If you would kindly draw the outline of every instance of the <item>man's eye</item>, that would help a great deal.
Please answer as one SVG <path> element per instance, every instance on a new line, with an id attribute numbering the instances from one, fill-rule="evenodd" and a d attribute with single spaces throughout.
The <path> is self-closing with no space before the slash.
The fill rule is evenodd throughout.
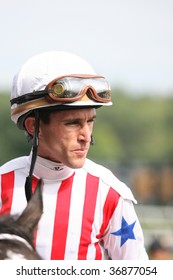
<path id="1" fill-rule="evenodd" d="M 92 123 L 96 120 L 94 119 L 90 119 L 92 120 L 88 120 L 88 123 Z"/>
<path id="2" fill-rule="evenodd" d="M 75 125 L 79 123 L 76 121 L 70 121 L 65 123 L 67 124 L 65 125 Z"/>

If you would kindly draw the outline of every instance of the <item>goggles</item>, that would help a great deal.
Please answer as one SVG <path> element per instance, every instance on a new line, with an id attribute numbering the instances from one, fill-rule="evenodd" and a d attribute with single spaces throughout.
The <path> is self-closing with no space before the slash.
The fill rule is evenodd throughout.
<path id="1" fill-rule="evenodd" d="M 89 98 L 97 102 L 106 103 L 111 101 L 110 87 L 108 82 L 103 76 L 89 75 L 81 75 L 73 74 L 75 75 L 62 76 L 53 80 L 48 84 L 44 90 L 38 91 L 33 91 L 32 93 L 28 93 L 24 95 L 14 98 L 10 100 L 11 105 L 16 104 L 20 104 L 37 99 L 45 97 L 53 101 L 65 103 L 69 103 L 74 102 L 81 99 L 85 94 Z"/>

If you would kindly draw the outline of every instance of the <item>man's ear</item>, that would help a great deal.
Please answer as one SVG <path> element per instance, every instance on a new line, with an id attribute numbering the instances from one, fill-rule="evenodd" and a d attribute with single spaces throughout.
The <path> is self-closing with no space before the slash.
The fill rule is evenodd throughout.
<path id="1" fill-rule="evenodd" d="M 25 127 L 28 133 L 33 136 L 34 135 L 35 125 L 35 117 L 30 116 L 26 118 L 25 123 Z"/>

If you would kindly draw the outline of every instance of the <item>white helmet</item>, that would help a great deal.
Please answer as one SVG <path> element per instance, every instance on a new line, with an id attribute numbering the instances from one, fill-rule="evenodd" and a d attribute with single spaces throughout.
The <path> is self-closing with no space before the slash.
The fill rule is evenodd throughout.
<path id="1" fill-rule="evenodd" d="M 110 90 L 110 86 L 104 77 L 96 75 L 92 67 L 84 60 L 78 56 L 67 52 L 57 51 L 51 51 L 47 52 L 44 52 L 33 57 L 25 63 L 18 74 L 14 77 L 11 94 L 11 118 L 16 124 L 20 117 L 35 109 L 46 107 L 58 106 L 60 110 L 60 106 L 94 106 L 111 105 Z M 79 94 L 77 98 L 68 98 L 68 103 L 63 97 L 63 103 L 61 98 L 54 98 L 52 93 L 52 89 L 46 89 L 47 85 L 51 84 L 51 86 L 62 78 L 66 78 L 68 81 L 68 77 L 82 79 L 86 81 L 87 87 L 91 89 L 91 98 L 85 91 L 83 95 Z M 109 98 L 104 100 L 105 97 L 98 98 L 97 89 L 97 84 L 100 83 L 98 87 L 102 87 L 105 89 L 101 89 L 101 93 L 106 94 Z M 59 92 L 60 88 L 59 84 L 58 91 L 58 97 L 62 92 L 62 85 L 61 88 L 61 92 Z M 76 84 L 80 83 L 78 80 Z M 93 80 L 95 84 L 92 84 Z"/>
<path id="2" fill-rule="evenodd" d="M 33 151 L 30 169 L 28 177 L 26 178 L 25 187 L 26 197 L 28 201 L 32 194 L 31 188 L 32 180 L 32 175 L 37 155 L 39 123 L 39 111 L 43 108 L 47 108 L 60 110 L 70 108 L 76 108 L 76 106 L 85 107 L 91 106 L 94 107 L 99 107 L 103 105 L 111 105 L 110 87 L 109 84 L 104 77 L 96 75 L 91 66 L 83 59 L 73 54 L 64 52 L 51 51 L 49 52 L 45 52 L 35 56 L 28 60 L 23 66 L 18 74 L 14 77 L 11 95 L 11 118 L 20 128 L 24 129 L 24 120 L 33 110 L 36 121 L 34 135 L 29 135 L 26 131 L 29 141 L 32 141 Z"/>

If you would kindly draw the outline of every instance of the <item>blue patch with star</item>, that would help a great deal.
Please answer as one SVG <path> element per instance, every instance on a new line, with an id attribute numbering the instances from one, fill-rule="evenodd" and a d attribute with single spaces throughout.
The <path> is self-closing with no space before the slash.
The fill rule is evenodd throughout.
<path id="1" fill-rule="evenodd" d="M 136 221 L 134 223 L 130 224 L 128 224 L 124 217 L 122 217 L 121 228 L 117 231 L 110 233 L 117 236 L 120 236 L 121 238 L 121 246 L 129 239 L 136 239 L 133 231 Z"/>

